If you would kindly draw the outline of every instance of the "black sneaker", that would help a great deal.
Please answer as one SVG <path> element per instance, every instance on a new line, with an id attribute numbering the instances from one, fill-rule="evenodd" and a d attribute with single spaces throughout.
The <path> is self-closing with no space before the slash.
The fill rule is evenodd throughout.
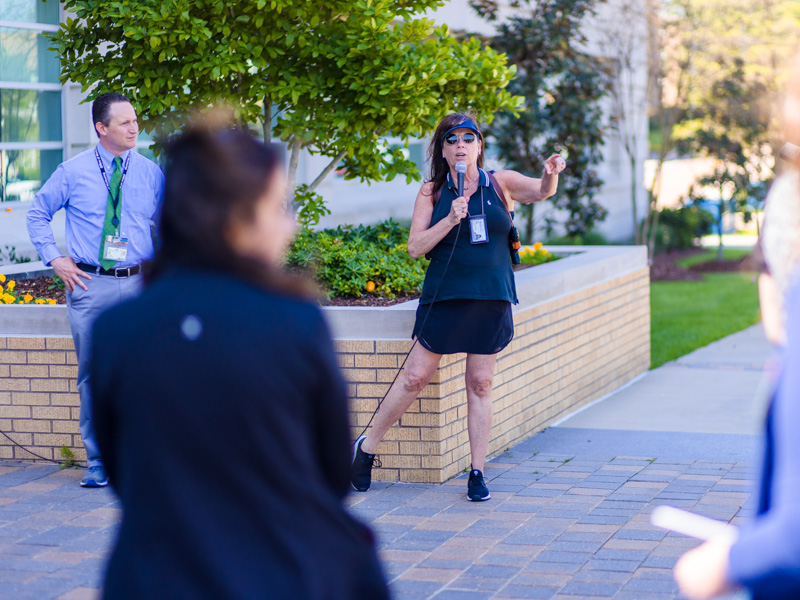
<path id="1" fill-rule="evenodd" d="M 381 465 L 380 461 L 375 454 L 368 454 L 361 450 L 361 445 L 367 436 L 361 436 L 354 445 L 353 458 L 351 469 L 351 484 L 354 490 L 364 492 L 370 488 L 371 482 L 371 471 L 373 466 L 380 467 Z"/>
<path id="2" fill-rule="evenodd" d="M 491 497 L 490 493 L 485 483 L 483 473 L 478 470 L 471 470 L 468 482 L 468 498 L 472 501 L 482 501 L 490 499 Z"/>

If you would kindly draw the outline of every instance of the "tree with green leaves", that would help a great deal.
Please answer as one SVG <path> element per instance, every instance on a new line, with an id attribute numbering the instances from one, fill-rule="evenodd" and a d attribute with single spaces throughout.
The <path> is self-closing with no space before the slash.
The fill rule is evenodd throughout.
<path id="1" fill-rule="evenodd" d="M 217 0 L 65 0 L 64 7 L 74 14 L 53 37 L 62 61 L 62 80 L 76 81 L 94 95 L 112 90 L 128 94 L 142 118 L 144 129 L 160 138 L 180 128 L 195 110 L 222 103 L 232 107 L 240 124 L 259 124 L 265 140 L 279 139 L 288 146 L 290 188 L 307 224 L 328 212 L 315 190 L 330 172 L 343 166 L 346 178 L 368 181 L 387 180 L 403 174 L 409 181 L 420 178 L 415 164 L 405 158 L 401 147 L 389 150 L 383 140 L 391 138 L 407 145 L 409 139 L 425 136 L 448 111 L 473 109 L 488 123 L 497 110 L 513 111 L 520 101 L 505 89 L 514 72 L 503 55 L 473 39 L 460 41 L 418 13 L 442 5 L 444 0 L 245 0 L 230 3 Z M 310 184 L 295 187 L 297 163 L 302 150 L 329 158 L 327 165 Z"/>
<path id="2" fill-rule="evenodd" d="M 750 198 L 762 195 L 765 188 L 763 182 L 771 178 L 772 158 L 769 143 L 769 113 L 765 84 L 746 76 L 743 61 L 737 57 L 731 61 L 730 68 L 721 64 L 721 70 L 730 72 L 728 76 L 713 83 L 709 97 L 695 108 L 681 125 L 677 135 L 678 141 L 681 146 L 695 153 L 716 159 L 714 171 L 697 182 L 695 195 L 701 195 L 703 187 L 712 185 L 720 202 L 717 218 L 719 233 L 718 261 L 723 259 L 723 219 L 726 203 L 731 204 L 732 211 L 741 211 L 747 204 Z"/>
<path id="3" fill-rule="evenodd" d="M 755 173 L 751 160 L 737 159 L 741 166 L 747 161 L 751 176 L 743 177 L 740 169 L 728 170 L 732 163 L 718 143 L 707 138 L 691 143 L 694 133 L 707 125 L 718 133 L 732 123 L 738 133 L 731 132 L 730 136 L 739 136 L 742 131 L 753 128 L 752 115 L 757 114 L 762 121 L 758 152 L 764 159 L 757 170 L 769 167 L 783 142 L 777 116 L 780 111 L 780 91 L 788 71 L 787 67 L 800 40 L 800 4 L 793 0 L 652 0 L 655 5 L 651 42 L 651 77 L 655 82 L 651 123 L 658 139 L 655 177 L 649 190 L 650 208 L 643 233 L 653 251 L 658 225 L 658 200 L 662 176 L 662 165 L 672 152 L 698 152 L 722 159 L 715 172 L 700 182 L 700 186 L 711 185 L 728 198 L 732 193 L 739 199 L 734 205 L 742 206 L 741 198 L 763 198 L 769 173 Z M 736 116 L 714 108 L 720 92 Z M 734 83 L 743 97 L 734 101 L 727 89 Z M 730 57 L 742 59 L 739 64 Z"/>
<path id="4" fill-rule="evenodd" d="M 500 112 L 490 131 L 501 157 L 510 168 L 529 173 L 542 173 L 545 159 L 555 150 L 561 151 L 567 162 L 567 168 L 560 176 L 558 194 L 551 199 L 553 206 L 566 212 L 566 221 L 559 224 L 550 215 L 544 219 L 549 234 L 558 224 L 572 237 L 585 234 L 606 217 L 606 210 L 594 198 L 603 183 L 595 168 L 602 160 L 602 147 L 606 128 L 601 102 L 609 90 L 609 75 L 602 59 L 590 55 L 586 49 L 586 38 L 581 28 L 586 18 L 594 14 L 595 0 L 518 0 L 515 13 L 498 26 L 497 35 L 487 41 L 492 48 L 507 55 L 510 63 L 517 67 L 517 73 L 508 86 L 509 92 L 525 97 L 525 102 L 519 116 L 508 111 Z M 485 19 L 498 20 L 498 4 L 493 0 L 472 0 L 471 5 Z M 533 204 L 522 208 L 526 223 L 524 238 L 532 241 L 535 225 Z"/>

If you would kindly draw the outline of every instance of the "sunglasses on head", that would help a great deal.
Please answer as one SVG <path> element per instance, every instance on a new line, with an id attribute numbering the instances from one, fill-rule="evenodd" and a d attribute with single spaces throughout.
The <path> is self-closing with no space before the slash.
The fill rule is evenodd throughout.
<path id="1" fill-rule="evenodd" d="M 453 145 L 457 144 L 460 138 L 465 144 L 470 144 L 474 142 L 477 138 L 476 134 L 468 132 L 461 135 L 460 136 L 454 133 L 447 135 L 444 140 L 448 145 Z"/>

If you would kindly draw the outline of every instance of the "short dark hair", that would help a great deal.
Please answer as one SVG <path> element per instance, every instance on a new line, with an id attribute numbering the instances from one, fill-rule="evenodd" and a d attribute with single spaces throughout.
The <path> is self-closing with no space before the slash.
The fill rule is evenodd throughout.
<path id="1" fill-rule="evenodd" d="M 96 128 L 96 123 L 100 122 L 107 126 L 110 124 L 110 106 L 117 103 L 130 103 L 130 100 L 125 96 L 119 93 L 103 93 L 95 99 L 92 105 L 92 123 L 99 138 L 99 133 Z"/>

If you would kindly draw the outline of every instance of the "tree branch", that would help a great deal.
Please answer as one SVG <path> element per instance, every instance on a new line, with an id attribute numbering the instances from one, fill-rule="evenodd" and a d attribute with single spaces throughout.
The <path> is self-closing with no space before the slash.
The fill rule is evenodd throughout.
<path id="1" fill-rule="evenodd" d="M 339 163 L 347 154 L 347 150 L 343 149 L 323 170 L 319 175 L 310 185 L 308 191 L 312 192 L 316 189 L 332 170 L 334 170 Z"/>

